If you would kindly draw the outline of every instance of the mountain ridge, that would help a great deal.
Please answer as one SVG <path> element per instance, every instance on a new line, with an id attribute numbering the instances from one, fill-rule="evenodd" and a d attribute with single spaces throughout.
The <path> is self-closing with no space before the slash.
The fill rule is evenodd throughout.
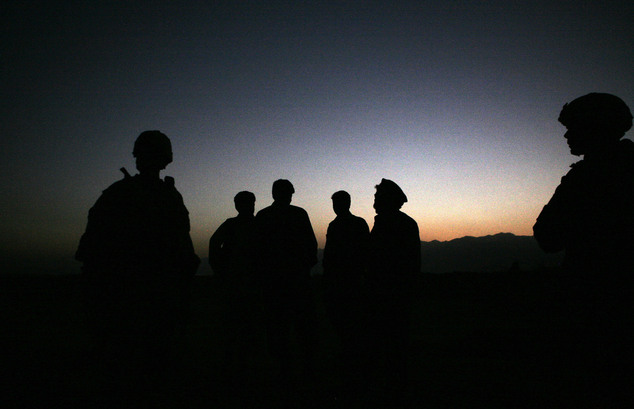
<path id="1" fill-rule="evenodd" d="M 523 236 L 510 233 L 498 233 L 496 234 L 476 237 L 472 236 L 467 236 L 446 241 L 435 240 L 427 242 L 421 240 L 421 271 L 431 273 L 462 272 L 496 272 L 514 270 L 533 270 L 558 266 L 563 258 L 563 253 L 548 254 L 543 251 L 532 236 Z"/>
<path id="2" fill-rule="evenodd" d="M 505 232 L 484 236 L 466 236 L 446 241 L 433 240 L 429 241 L 421 241 L 421 273 L 478 272 L 501 272 L 513 270 L 528 271 L 558 266 L 563 258 L 563 253 L 548 254 L 542 251 L 533 237 L 517 235 Z M 318 275 L 322 273 L 321 261 L 323 256 L 323 249 L 318 249 L 319 262 L 312 270 L 312 275 Z M 198 274 L 212 274 L 207 259 L 203 258 Z"/>

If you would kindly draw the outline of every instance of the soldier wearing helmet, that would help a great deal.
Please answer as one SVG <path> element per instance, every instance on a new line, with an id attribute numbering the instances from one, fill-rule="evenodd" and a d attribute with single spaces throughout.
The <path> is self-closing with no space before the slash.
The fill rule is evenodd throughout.
<path id="1" fill-rule="evenodd" d="M 171 143 L 168 137 L 159 131 L 146 131 L 141 133 L 134 143 L 133 154 L 137 161 L 137 169 L 138 167 L 139 159 L 147 161 L 151 160 L 154 162 L 157 169 L 162 170 L 170 163 L 172 162 L 173 158 Z"/>
<path id="2" fill-rule="evenodd" d="M 542 210 L 533 228 L 535 238 L 545 252 L 565 252 L 563 266 L 566 287 L 559 290 L 560 307 L 565 315 L 560 321 L 563 325 L 559 329 L 560 353 L 570 354 L 566 361 L 581 366 L 580 372 L 597 377 L 586 381 L 596 396 L 610 396 L 612 403 L 621 400 L 621 391 L 631 391 L 631 386 L 614 388 L 616 378 L 631 379 L 634 372 L 634 357 L 632 353 L 633 335 L 634 251 L 634 142 L 622 138 L 632 125 L 632 115 L 628 107 L 620 98 L 610 94 L 590 93 L 564 105 L 558 120 L 568 129 L 564 136 L 573 155 L 583 156 L 561 180 L 552 197 Z"/>
<path id="3" fill-rule="evenodd" d="M 594 272 L 618 268 L 626 261 L 629 267 L 633 267 L 634 244 L 632 237 L 634 222 L 634 142 L 622 138 L 632 125 L 632 115 L 628 107 L 620 98 L 610 94 L 590 93 L 564 105 L 558 120 L 568 129 L 564 136 L 573 155 L 583 156 L 562 179 L 552 198 L 542 211 L 534 226 L 534 235 L 541 247 L 548 252 L 565 251 L 565 265 L 569 270 Z"/>
<path id="4" fill-rule="evenodd" d="M 76 255 L 77 260 L 82 261 L 87 272 L 108 269 L 108 274 L 121 275 L 176 276 L 191 276 L 200 261 L 194 253 L 189 232 L 190 227 L 188 213 L 181 196 L 174 186 L 174 179 L 170 177 L 161 180 L 159 174 L 172 160 L 172 150 L 169 138 L 159 131 L 145 131 L 140 134 L 134 145 L 133 155 L 136 159 L 137 175 L 131 177 L 123 167 L 125 177 L 106 189 L 90 211 L 86 231 L 82 237 Z"/>
<path id="5" fill-rule="evenodd" d="M 160 131 L 144 131 L 135 141 L 133 153 L 139 173 L 131 177 L 123 167 L 125 177 L 106 189 L 89 212 L 87 226 L 76 253 L 76 259 L 83 263 L 82 271 L 85 279 L 87 307 L 97 343 L 101 345 L 102 359 L 110 364 L 111 371 L 118 371 L 117 363 L 134 370 L 125 372 L 138 375 L 138 371 L 146 372 L 139 379 L 160 373 L 174 338 L 177 325 L 183 320 L 190 281 L 199 264 L 189 233 L 190 227 L 188 212 L 172 178 L 160 179 L 160 172 L 173 160 L 170 139 Z"/>

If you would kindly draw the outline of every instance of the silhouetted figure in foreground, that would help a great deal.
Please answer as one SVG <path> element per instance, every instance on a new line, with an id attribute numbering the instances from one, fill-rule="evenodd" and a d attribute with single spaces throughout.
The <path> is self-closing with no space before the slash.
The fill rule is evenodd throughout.
<path id="1" fill-rule="evenodd" d="M 342 349 L 342 365 L 344 381 L 348 384 L 348 388 L 355 388 L 361 385 L 355 385 L 361 377 L 360 369 L 360 350 L 363 340 L 361 334 L 364 323 L 363 319 L 364 305 L 364 280 L 365 270 L 368 262 L 369 228 L 365 220 L 350 213 L 351 197 L 346 191 L 338 191 L 332 195 L 333 210 L 337 216 L 328 226 L 323 258 L 323 267 L 324 275 L 323 279 L 325 300 L 328 316 L 340 340 Z"/>
<path id="2" fill-rule="evenodd" d="M 87 226 L 76 253 L 76 259 L 83 262 L 87 307 L 97 347 L 94 365 L 98 375 L 105 377 L 100 383 L 109 398 L 130 401 L 136 397 L 144 397 L 165 387 L 161 382 L 169 364 L 178 328 L 186 317 L 190 281 L 198 266 L 199 260 L 194 251 L 189 233 L 190 228 L 188 212 L 172 178 L 159 179 L 159 174 L 172 160 L 171 144 L 167 136 L 158 131 L 147 131 L 140 134 L 135 143 L 133 152 L 139 174 L 131 176 L 123 169 L 126 176 L 106 189 L 89 212 Z"/>
<path id="3" fill-rule="evenodd" d="M 569 321 L 574 325 L 569 331 L 568 345 L 563 345 L 564 350 L 582 348 L 580 354 L 571 359 L 602 380 L 613 378 L 633 379 L 632 338 L 634 285 L 634 142 L 622 138 L 632 125 L 632 115 L 626 104 L 619 98 L 610 94 L 590 93 L 564 105 L 558 120 L 568 129 L 564 136 L 573 155 L 583 156 L 562 179 L 549 203 L 544 207 L 534 226 L 534 236 L 543 250 L 550 252 L 565 251 L 563 268 L 571 274 L 570 285 L 567 291 Z"/>
<path id="4" fill-rule="evenodd" d="M 374 207 L 376 211 L 375 222 L 370 235 L 369 258 L 367 281 L 369 294 L 368 307 L 368 323 L 370 348 L 369 353 L 375 361 L 371 370 L 373 376 L 371 388 L 379 394 L 378 401 L 385 399 L 389 402 L 402 402 L 407 391 L 407 355 L 409 346 L 410 322 L 413 280 L 420 271 L 421 256 L 419 231 L 417 223 L 399 209 L 408 199 L 397 184 L 387 179 L 383 179 L 376 188 Z"/>
<path id="5" fill-rule="evenodd" d="M 263 283 L 263 291 L 267 312 L 267 336 L 270 353 L 280 366 L 281 383 L 289 382 L 293 376 L 291 368 L 291 331 L 294 327 L 303 357 L 302 370 L 305 376 L 312 377 L 317 334 L 315 326 L 315 317 L 310 276 L 310 269 L 317 263 L 317 242 L 308 216 L 305 210 L 290 204 L 294 190 L 293 185 L 287 180 L 278 180 L 274 182 L 272 192 L 274 201 L 272 205 L 259 211 L 256 216 L 260 249 L 259 260 Z"/>
<path id="6" fill-rule="evenodd" d="M 258 320 L 261 309 L 261 292 L 256 270 L 257 240 L 254 212 L 255 196 L 252 192 L 242 191 L 235 196 L 234 201 L 238 216 L 227 219 L 209 239 L 209 262 L 213 270 L 215 278 L 223 299 L 223 313 L 224 331 L 226 338 L 224 344 L 225 356 L 223 364 L 223 377 L 237 387 L 247 381 L 249 365 L 253 361 L 258 341 Z"/>

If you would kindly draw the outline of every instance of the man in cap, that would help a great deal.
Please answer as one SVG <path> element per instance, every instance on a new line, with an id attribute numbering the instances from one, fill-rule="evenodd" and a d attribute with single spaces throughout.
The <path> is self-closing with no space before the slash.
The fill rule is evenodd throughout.
<path id="1" fill-rule="evenodd" d="M 85 279 L 87 307 L 102 361 L 116 386 L 134 389 L 142 388 L 140 380 L 158 377 L 164 370 L 175 340 L 176 328 L 184 320 L 190 282 L 199 264 L 189 233 L 190 227 L 188 212 L 172 178 L 160 179 L 159 174 L 172 160 L 171 143 L 167 136 L 158 131 L 146 131 L 141 133 L 135 142 L 133 152 L 139 173 L 132 177 L 122 167 L 125 177 L 105 190 L 89 212 L 87 226 L 76 253 L 76 259 L 83 262 L 82 271 Z"/>
<path id="2" fill-rule="evenodd" d="M 370 234 L 369 252 L 370 256 L 367 279 L 369 291 L 369 327 L 373 334 L 368 338 L 372 341 L 370 353 L 379 357 L 375 370 L 377 386 L 376 390 L 382 394 L 379 399 L 397 400 L 404 399 L 407 385 L 407 374 L 406 361 L 409 344 L 409 331 L 412 295 L 411 291 L 416 275 L 420 273 L 421 258 L 419 229 L 417 223 L 409 216 L 400 210 L 403 204 L 407 202 L 407 198 L 399 186 L 391 180 L 383 179 L 376 187 L 374 206 L 376 213 L 374 225 Z"/>

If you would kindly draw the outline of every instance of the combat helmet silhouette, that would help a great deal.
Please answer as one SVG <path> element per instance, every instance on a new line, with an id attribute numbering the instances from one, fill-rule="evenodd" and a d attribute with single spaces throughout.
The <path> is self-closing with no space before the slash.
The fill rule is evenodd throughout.
<path id="1" fill-rule="evenodd" d="M 568 128 L 575 127 L 581 127 L 594 131 L 596 136 L 615 137 L 619 140 L 632 126 L 632 115 L 629 108 L 622 99 L 612 94 L 600 93 L 590 93 L 565 104 L 558 118 L 559 122 Z"/>
<path id="2" fill-rule="evenodd" d="M 167 165 L 173 161 L 173 156 L 171 142 L 167 136 L 159 131 L 153 130 L 151 131 L 144 131 L 138 136 L 134 144 L 133 155 L 136 158 L 144 156 L 149 156 L 156 157 L 159 163 L 163 163 L 162 169 L 164 169 Z"/>

